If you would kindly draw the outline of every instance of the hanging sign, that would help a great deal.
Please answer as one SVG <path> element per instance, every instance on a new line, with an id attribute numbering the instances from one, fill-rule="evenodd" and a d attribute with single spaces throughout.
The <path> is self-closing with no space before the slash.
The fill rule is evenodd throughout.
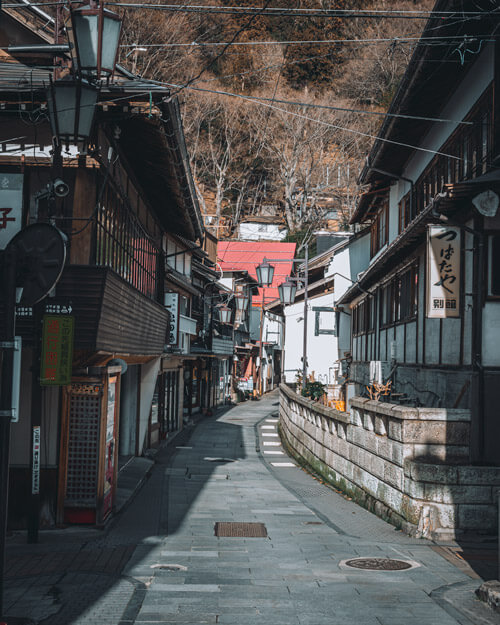
<path id="1" fill-rule="evenodd" d="M 461 260 L 461 230 L 456 227 L 430 225 L 428 229 L 427 248 L 427 290 L 426 297 L 428 318 L 460 317 Z"/>
<path id="2" fill-rule="evenodd" d="M 72 315 L 44 315 L 43 320 L 41 361 L 40 384 L 50 386 L 67 385 L 71 383 L 73 352 L 74 318 Z"/>
<path id="3" fill-rule="evenodd" d="M 21 230 L 22 222 L 23 175 L 14 173 L 0 173 L 0 249 L 4 249 L 12 238 L 16 234 Z"/>
<path id="4" fill-rule="evenodd" d="M 165 293 L 164 298 L 165 308 L 170 312 L 170 321 L 167 333 L 167 343 L 170 345 L 176 345 L 178 342 L 179 311 L 179 293 Z"/>
<path id="5" fill-rule="evenodd" d="M 38 495 L 40 491 L 40 446 L 41 442 L 40 431 L 41 430 L 40 426 L 33 426 L 33 435 L 32 442 L 33 440 L 32 457 L 32 495 Z"/>

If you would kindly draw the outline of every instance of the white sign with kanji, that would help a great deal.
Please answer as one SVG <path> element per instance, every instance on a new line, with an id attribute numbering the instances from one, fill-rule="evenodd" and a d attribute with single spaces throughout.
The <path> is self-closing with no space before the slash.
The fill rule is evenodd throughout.
<path id="1" fill-rule="evenodd" d="M 0 173 L 0 249 L 4 249 L 15 234 L 21 230 L 22 220 L 23 174 L 9 173 Z"/>
<path id="2" fill-rule="evenodd" d="M 177 345 L 178 341 L 179 317 L 179 293 L 165 293 L 164 298 L 165 308 L 170 312 L 170 324 L 167 333 L 167 344 L 172 346 Z"/>
<path id="3" fill-rule="evenodd" d="M 427 318 L 436 318 L 459 317 L 460 313 L 461 265 L 461 231 L 458 227 L 431 225 L 428 228 L 427 251 Z"/>

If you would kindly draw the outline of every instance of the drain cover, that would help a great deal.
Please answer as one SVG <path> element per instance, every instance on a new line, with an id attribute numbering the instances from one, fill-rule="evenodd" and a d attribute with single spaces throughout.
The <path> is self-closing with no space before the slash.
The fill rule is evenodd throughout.
<path id="1" fill-rule="evenodd" d="M 204 459 L 205 461 L 214 462 L 227 463 L 231 462 L 235 462 L 236 460 L 232 458 L 220 457 L 205 457 Z"/>
<path id="2" fill-rule="evenodd" d="M 246 537 L 250 538 L 257 537 L 267 537 L 267 531 L 265 525 L 262 523 L 234 522 L 216 522 L 214 529 L 215 536 L 220 537 Z"/>
<path id="3" fill-rule="evenodd" d="M 412 563 L 405 561 L 387 558 L 358 558 L 345 561 L 346 566 L 358 569 L 382 571 L 396 571 L 409 569 L 413 567 Z"/>

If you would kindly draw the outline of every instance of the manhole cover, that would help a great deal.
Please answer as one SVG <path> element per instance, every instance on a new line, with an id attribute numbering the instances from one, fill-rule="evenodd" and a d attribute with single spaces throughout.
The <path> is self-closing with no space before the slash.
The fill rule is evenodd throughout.
<path id="1" fill-rule="evenodd" d="M 397 571 L 409 569 L 413 567 L 412 563 L 405 561 L 386 558 L 357 558 L 345 561 L 345 565 L 352 568 L 367 570 L 386 571 Z"/>
<path id="2" fill-rule="evenodd" d="M 214 529 L 215 536 L 220 537 L 246 537 L 250 538 L 255 537 L 267 537 L 267 531 L 265 525 L 261 523 L 231 522 L 216 522 Z"/>
<path id="3" fill-rule="evenodd" d="M 323 525 L 323 523 L 318 521 L 307 521 L 303 523 L 306 525 Z"/>

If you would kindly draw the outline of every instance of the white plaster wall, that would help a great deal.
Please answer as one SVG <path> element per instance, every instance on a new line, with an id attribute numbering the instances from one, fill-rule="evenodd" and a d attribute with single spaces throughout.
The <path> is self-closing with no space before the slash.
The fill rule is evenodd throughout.
<path id="1" fill-rule="evenodd" d="M 333 366 L 338 358 L 338 344 L 336 336 L 329 334 L 320 334 L 315 337 L 315 318 L 316 314 L 312 307 L 334 307 L 334 293 L 329 293 L 322 296 L 308 300 L 307 343 L 308 374 L 314 373 L 315 379 L 327 383 L 333 382 Z M 297 370 L 302 371 L 302 363 L 304 324 L 304 304 L 301 302 L 285 308 L 285 321 L 286 325 L 285 344 L 285 376 L 286 382 L 296 382 L 295 374 Z"/>
<path id="2" fill-rule="evenodd" d="M 219 279 L 219 283 L 220 283 L 225 287 L 231 290 L 233 289 L 233 279 L 232 275 L 228 277 L 223 277 Z"/>
<path id="3" fill-rule="evenodd" d="M 287 236 L 287 230 L 285 229 L 280 230 L 280 226 L 273 224 L 245 223 L 241 223 L 239 227 L 239 239 L 244 240 L 272 240 L 281 241 Z"/>

